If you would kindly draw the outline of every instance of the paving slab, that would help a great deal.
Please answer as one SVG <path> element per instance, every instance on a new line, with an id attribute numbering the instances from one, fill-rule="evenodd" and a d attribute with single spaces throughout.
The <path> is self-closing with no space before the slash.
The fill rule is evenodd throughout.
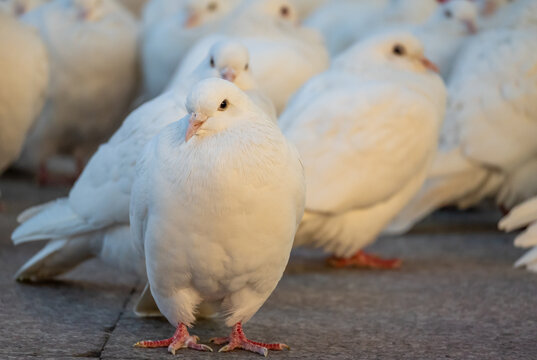
<path id="1" fill-rule="evenodd" d="M 513 235 L 498 233 L 494 228 L 498 214 L 493 208 L 473 213 L 442 212 L 424 222 L 425 226 L 409 235 L 379 240 L 370 250 L 383 255 L 402 257 L 403 267 L 396 271 L 333 270 L 325 266 L 323 252 L 301 248 L 294 251 L 288 268 L 278 287 L 263 307 L 245 327 L 246 334 L 253 339 L 265 341 L 284 341 L 292 347 L 290 351 L 269 353 L 269 358 L 280 359 L 537 359 L 537 295 L 537 277 L 522 270 L 513 269 L 512 264 L 523 252 L 512 246 Z M 65 194 L 66 188 L 38 189 L 25 179 L 0 179 L 0 185 L 8 210 L 0 216 L 0 343 L 0 359 L 62 359 L 79 358 L 120 359 L 172 359 L 165 349 L 134 349 L 132 344 L 140 340 L 170 337 L 174 328 L 163 319 L 140 319 L 130 310 L 141 288 L 136 278 L 124 276 L 96 261 L 90 261 L 59 280 L 38 285 L 19 284 L 12 281 L 12 274 L 40 247 L 34 243 L 14 248 L 9 241 L 9 234 L 15 226 L 15 214 L 26 207 Z M 218 319 L 200 321 L 192 331 L 205 342 L 211 337 L 226 335 L 228 331 Z M 222 358 L 227 359 L 258 358 L 260 356 L 241 351 L 225 354 L 181 350 L 176 357 L 192 359 Z M 448 231 L 433 231 L 444 226 Z"/>

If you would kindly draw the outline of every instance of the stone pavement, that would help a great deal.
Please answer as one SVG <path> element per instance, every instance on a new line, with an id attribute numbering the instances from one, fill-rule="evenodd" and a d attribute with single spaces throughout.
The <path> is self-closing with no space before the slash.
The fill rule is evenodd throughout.
<path id="1" fill-rule="evenodd" d="M 464 213 L 443 212 L 428 220 L 410 235 L 381 240 L 371 249 L 384 255 L 400 256 L 405 262 L 399 271 L 334 270 L 325 267 L 322 253 L 314 250 L 300 249 L 294 253 L 285 275 L 270 299 L 244 328 L 249 338 L 267 341 L 284 341 L 293 348 L 288 352 L 270 352 L 269 357 L 278 359 L 537 359 L 537 276 L 512 268 L 512 264 L 522 252 L 511 245 L 513 236 L 496 232 L 494 225 L 500 215 L 493 211 Z M 136 349 L 131 346 L 138 340 L 169 337 L 174 330 L 164 319 L 139 319 L 130 311 L 140 289 L 137 279 L 122 275 L 95 260 L 91 260 L 61 279 L 37 285 L 19 284 L 12 280 L 13 274 L 42 244 L 28 244 L 15 248 L 10 241 L 10 234 L 16 224 L 16 214 L 29 206 L 66 194 L 63 188 L 39 189 L 25 179 L 9 177 L 0 180 L 6 211 L 0 215 L 0 359 L 172 359 L 165 349 Z M 225 354 L 180 350 L 176 358 L 201 359 L 256 359 L 259 355 L 241 351 Z M 228 330 L 217 321 L 201 321 L 192 332 L 206 342 L 210 337 L 227 335 Z"/>

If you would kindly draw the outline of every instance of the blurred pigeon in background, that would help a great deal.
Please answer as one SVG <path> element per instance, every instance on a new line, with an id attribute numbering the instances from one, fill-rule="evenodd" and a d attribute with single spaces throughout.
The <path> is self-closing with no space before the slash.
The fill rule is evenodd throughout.
<path id="1" fill-rule="evenodd" d="M 381 231 L 419 189 L 425 179 L 436 151 L 438 134 L 445 111 L 446 91 L 437 69 L 425 56 L 422 44 L 411 33 L 397 32 L 374 36 L 350 48 L 336 59 L 328 71 L 310 80 L 293 98 L 289 106 L 279 120 L 285 136 L 296 145 L 304 163 L 307 184 L 306 211 L 298 232 L 295 244 L 317 246 L 334 255 L 329 263 L 337 267 L 351 266 L 377 268 L 391 268 L 399 266 L 400 260 L 386 260 L 364 253 L 362 249 L 374 242 Z"/>
<path id="2" fill-rule="evenodd" d="M 113 0 L 56 0 L 37 8 L 21 17 L 22 21 L 38 29 L 47 49 L 50 65 L 50 78 L 45 106 L 29 133 L 21 156 L 15 165 L 19 168 L 34 173 L 39 173 L 39 180 L 43 183 L 51 182 L 50 175 L 56 171 L 48 161 L 56 157 L 66 157 L 71 165 L 67 170 L 71 178 L 81 169 L 82 165 L 100 143 L 107 139 L 119 125 L 132 100 L 137 82 L 137 24 L 132 15 Z"/>

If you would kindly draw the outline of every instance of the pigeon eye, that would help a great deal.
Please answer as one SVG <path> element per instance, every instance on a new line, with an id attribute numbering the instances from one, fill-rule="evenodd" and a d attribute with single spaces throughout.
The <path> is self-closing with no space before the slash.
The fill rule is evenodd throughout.
<path id="1" fill-rule="evenodd" d="M 218 7 L 218 6 L 216 2 L 212 2 L 208 4 L 207 9 L 212 12 L 216 11 Z"/>
<path id="2" fill-rule="evenodd" d="M 244 69 L 247 71 L 249 68 L 249 64 L 248 63 L 246 64 Z"/>
<path id="3" fill-rule="evenodd" d="M 225 111 L 227 109 L 228 105 L 228 100 L 223 100 L 218 109 L 220 111 Z"/>
<path id="4" fill-rule="evenodd" d="M 282 6 L 280 9 L 280 14 L 284 17 L 288 17 L 290 13 L 290 10 L 288 6 Z"/>
<path id="5" fill-rule="evenodd" d="M 398 44 L 393 47 L 393 53 L 398 56 L 402 56 L 405 55 L 406 51 L 404 47 L 402 45 Z"/>
<path id="6" fill-rule="evenodd" d="M 453 15 L 451 11 L 449 10 L 445 10 L 444 14 L 447 18 L 451 18 Z"/>
<path id="7" fill-rule="evenodd" d="M 210 66 L 214 68 L 215 66 L 215 62 L 213 57 L 211 57 L 210 60 Z"/>

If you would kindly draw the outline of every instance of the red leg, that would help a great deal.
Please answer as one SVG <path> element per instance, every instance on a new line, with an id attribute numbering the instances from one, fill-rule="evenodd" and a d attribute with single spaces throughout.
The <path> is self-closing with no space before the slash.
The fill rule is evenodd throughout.
<path id="1" fill-rule="evenodd" d="M 210 341 L 220 346 L 221 345 L 228 343 L 218 351 L 221 352 L 228 352 L 237 349 L 242 349 L 256 353 L 257 353 L 266 357 L 268 354 L 268 350 L 278 350 L 290 349 L 286 344 L 278 343 L 270 344 L 258 342 L 247 339 L 243 331 L 241 322 L 237 322 L 232 329 L 231 335 L 227 338 L 214 338 Z"/>
<path id="2" fill-rule="evenodd" d="M 383 259 L 377 256 L 365 253 L 364 251 L 360 250 L 356 254 L 349 258 L 332 257 L 327 260 L 328 264 L 334 268 L 355 267 L 359 268 L 376 269 L 394 269 L 400 267 L 402 261 L 399 259 Z"/>
<path id="3" fill-rule="evenodd" d="M 134 347 L 148 348 L 152 348 L 167 347 L 169 352 L 175 355 L 176 351 L 182 348 L 188 348 L 200 351 L 212 351 L 212 349 L 206 345 L 196 343 L 200 339 L 196 336 L 191 336 L 188 332 L 187 327 L 182 323 L 177 326 L 176 331 L 172 337 L 167 339 L 154 341 L 141 341 L 134 344 Z"/>

